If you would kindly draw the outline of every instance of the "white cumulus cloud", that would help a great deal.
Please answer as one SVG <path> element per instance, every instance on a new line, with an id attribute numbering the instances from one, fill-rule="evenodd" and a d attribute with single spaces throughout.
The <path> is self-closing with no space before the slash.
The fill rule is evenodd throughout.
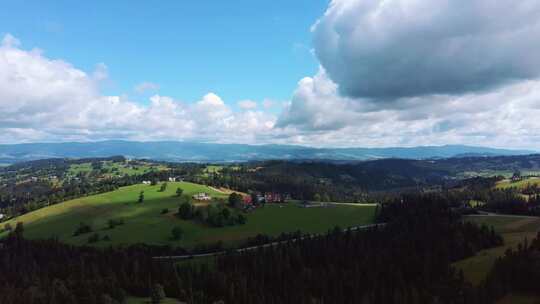
<path id="1" fill-rule="evenodd" d="M 289 140 L 303 144 L 323 143 L 327 145 L 350 146 L 404 146 L 458 144 L 483 145 L 499 147 L 540 148 L 540 105 L 540 80 L 525 81 L 509 85 L 487 92 L 469 93 L 458 96 L 445 95 L 412 97 L 402 98 L 382 106 L 367 99 L 345 97 L 339 94 L 337 84 L 330 80 L 323 69 L 316 76 L 304 78 L 300 81 L 291 101 L 280 116 L 275 126 L 290 135 Z"/>
<path id="2" fill-rule="evenodd" d="M 184 103 L 167 96 L 153 95 L 148 106 L 131 101 L 123 96 L 105 96 L 99 92 L 99 82 L 107 78 L 107 70 L 105 64 L 98 64 L 96 70 L 90 74 L 76 68 L 67 62 L 48 58 L 39 50 L 24 50 L 13 36 L 6 34 L 0 47 L 0 142 L 6 143 L 36 141 L 96 140 L 121 138 L 126 139 L 149 140 L 169 139 L 174 140 L 204 140 L 216 142 L 257 142 L 260 137 L 269 136 L 276 119 L 273 115 L 251 110 L 235 112 L 216 94 L 208 93 L 200 100 L 193 103 Z M 145 90 L 153 86 L 145 84 Z"/>

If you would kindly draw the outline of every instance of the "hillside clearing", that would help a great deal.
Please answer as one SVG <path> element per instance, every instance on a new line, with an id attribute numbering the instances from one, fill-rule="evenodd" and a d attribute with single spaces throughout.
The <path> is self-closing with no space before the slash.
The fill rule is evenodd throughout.
<path id="1" fill-rule="evenodd" d="M 520 295 L 507 295 L 502 299 L 498 301 L 497 300 L 497 304 L 540 304 L 540 297 L 536 296 Z"/>
<path id="2" fill-rule="evenodd" d="M 226 199 L 227 195 L 216 191 L 206 186 L 184 182 L 170 182 L 165 192 L 159 192 L 160 184 L 153 186 L 139 184 L 121 188 L 112 192 L 81 198 L 50 206 L 21 216 L 8 222 L 13 226 L 18 222 L 24 222 L 25 237 L 32 239 L 41 239 L 55 237 L 64 242 L 76 245 L 86 244 L 89 236 L 94 233 L 73 236 L 74 232 L 81 222 L 89 225 L 102 237 L 108 236 L 111 241 L 99 241 L 93 246 L 126 245 L 136 243 L 143 243 L 159 245 L 174 245 L 191 248 L 199 244 L 208 244 L 222 241 L 227 245 L 235 245 L 250 237 L 262 234 L 277 236 L 283 232 L 293 232 L 299 230 L 308 233 L 322 233 L 336 226 L 345 227 L 373 223 L 375 206 L 351 206 L 347 205 L 324 208 L 302 208 L 293 203 L 278 205 L 267 205 L 247 214 L 248 221 L 245 225 L 214 228 L 192 221 L 179 220 L 175 215 L 180 199 L 174 195 L 178 187 L 183 188 L 185 196 L 200 192 L 205 192 L 216 198 Z M 174 226 L 182 227 L 185 235 L 181 241 L 170 240 L 171 231 Z M 110 230 L 106 224 L 110 220 L 122 219 L 125 223 Z M 144 191 L 144 203 L 137 203 L 140 191 Z M 162 213 L 163 209 L 168 209 L 168 213 Z"/>
<path id="3" fill-rule="evenodd" d="M 106 161 L 100 161 L 101 165 L 101 169 L 97 171 L 104 170 L 106 177 L 115 177 L 127 175 L 127 176 L 140 175 L 151 172 L 156 171 L 161 171 L 168 170 L 167 166 L 162 165 L 158 165 L 150 163 L 140 162 L 135 163 Z M 68 171 L 68 175 L 71 176 L 86 175 L 92 172 L 94 169 L 91 162 L 85 162 L 87 163 L 71 164 Z"/>
<path id="4" fill-rule="evenodd" d="M 484 279 L 498 257 L 503 256 L 505 252 L 508 248 L 514 248 L 526 238 L 531 241 L 540 229 L 540 218 L 534 217 L 506 216 L 503 215 L 499 216 L 490 215 L 486 216 L 476 216 L 466 217 L 466 220 L 480 224 L 484 224 L 488 226 L 493 226 L 496 231 L 501 234 L 504 239 L 505 244 L 502 246 L 480 251 L 476 255 L 458 262 L 454 264 L 458 269 L 462 269 L 466 279 L 473 284 L 477 285 Z"/>
<path id="5" fill-rule="evenodd" d="M 519 181 L 514 182 L 508 179 L 503 180 L 498 182 L 495 186 L 496 189 L 501 189 L 514 188 L 523 189 L 529 185 L 535 185 L 540 186 L 540 178 L 536 177 L 531 177 L 529 178 L 525 178 Z"/>
<path id="6" fill-rule="evenodd" d="M 130 297 L 128 298 L 127 298 L 125 303 L 128 304 L 151 304 L 152 302 L 150 298 Z M 165 298 L 159 303 L 162 304 L 177 304 L 184 303 L 172 298 Z"/>

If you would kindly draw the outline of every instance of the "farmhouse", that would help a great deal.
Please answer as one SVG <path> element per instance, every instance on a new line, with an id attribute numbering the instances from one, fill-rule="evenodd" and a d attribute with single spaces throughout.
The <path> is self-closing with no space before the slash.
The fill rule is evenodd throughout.
<path id="1" fill-rule="evenodd" d="M 264 194 L 264 199 L 266 203 L 277 203 L 282 202 L 284 201 L 284 197 L 279 193 L 273 192 L 268 192 Z"/>
<path id="2" fill-rule="evenodd" d="M 182 182 L 184 181 L 182 177 L 181 176 L 178 176 L 174 177 L 169 177 L 168 180 L 170 182 Z"/>
<path id="3" fill-rule="evenodd" d="M 242 202 L 243 200 L 244 205 L 252 205 L 253 201 L 252 203 L 252 197 L 249 195 L 244 196 L 242 198 Z"/>
<path id="4" fill-rule="evenodd" d="M 197 200 L 206 201 L 211 200 L 211 196 L 206 193 L 202 192 L 203 193 L 198 193 L 194 195 L 193 194 L 193 199 Z"/>
<path id="5" fill-rule="evenodd" d="M 264 196 L 260 194 L 257 194 L 256 197 L 256 203 L 258 203 L 259 204 L 264 203 Z"/>

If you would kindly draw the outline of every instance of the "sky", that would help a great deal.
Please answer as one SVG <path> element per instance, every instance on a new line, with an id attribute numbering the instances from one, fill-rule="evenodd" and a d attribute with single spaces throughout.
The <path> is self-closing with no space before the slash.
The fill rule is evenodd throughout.
<path id="1" fill-rule="evenodd" d="M 540 29 L 540 2 L 529 0 L 394 0 L 158 1 L 8 1 L 3 2 L 0 12 L 0 143 L 87 141 L 118 139 L 151 141 L 164 140 L 259 144 L 291 144 L 333 147 L 375 147 L 459 144 L 532 149 L 540 148 Z"/>

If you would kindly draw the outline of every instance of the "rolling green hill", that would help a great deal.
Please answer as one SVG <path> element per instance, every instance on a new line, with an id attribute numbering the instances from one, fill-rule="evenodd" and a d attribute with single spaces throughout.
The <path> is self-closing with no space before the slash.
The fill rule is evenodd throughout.
<path id="1" fill-rule="evenodd" d="M 366 206 L 346 205 L 329 208 L 300 208 L 297 204 L 269 205 L 247 214 L 248 220 L 246 225 L 217 228 L 210 227 L 191 221 L 180 220 L 174 214 L 179 206 L 179 198 L 175 196 L 177 187 L 183 188 L 185 196 L 200 192 L 206 192 L 217 198 L 226 198 L 227 195 L 202 185 L 183 182 L 169 183 L 166 192 L 159 192 L 160 185 L 135 185 L 121 188 L 115 191 L 81 198 L 50 206 L 21 216 L 7 222 L 13 226 L 18 222 L 24 222 L 25 237 L 32 239 L 55 237 L 64 242 L 77 245 L 85 244 L 92 233 L 74 236 L 74 232 L 81 222 L 90 225 L 101 237 L 108 236 L 111 241 L 100 241 L 93 244 L 97 246 L 122 245 L 137 243 L 178 245 L 189 248 L 199 244 L 213 243 L 221 240 L 228 244 L 233 244 L 261 233 L 273 235 L 300 230 L 306 232 L 323 232 L 337 225 L 344 227 L 364 224 L 373 222 L 375 206 Z M 185 234 L 181 241 L 170 240 L 171 230 L 174 226 L 181 226 Z M 109 230 L 107 224 L 110 219 L 123 219 L 124 224 Z M 144 191 L 144 203 L 137 202 L 140 191 Z M 169 209 L 168 213 L 162 214 L 162 209 Z"/>

